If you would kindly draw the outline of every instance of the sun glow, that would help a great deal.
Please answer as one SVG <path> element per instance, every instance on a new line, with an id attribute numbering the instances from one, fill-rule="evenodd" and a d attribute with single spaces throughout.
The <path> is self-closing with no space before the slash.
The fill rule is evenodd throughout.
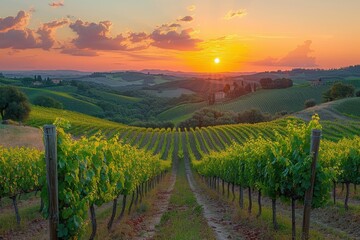
<path id="1" fill-rule="evenodd" d="M 219 64 L 220 63 L 220 59 L 218 57 L 214 59 L 214 62 L 215 64 Z"/>

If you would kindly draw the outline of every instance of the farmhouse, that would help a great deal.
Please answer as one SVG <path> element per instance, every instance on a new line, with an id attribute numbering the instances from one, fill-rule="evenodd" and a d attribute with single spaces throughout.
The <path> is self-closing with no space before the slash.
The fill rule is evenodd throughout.
<path id="1" fill-rule="evenodd" d="M 220 101 L 224 99 L 225 99 L 225 92 L 221 91 L 217 92 L 215 94 L 215 101 Z"/>

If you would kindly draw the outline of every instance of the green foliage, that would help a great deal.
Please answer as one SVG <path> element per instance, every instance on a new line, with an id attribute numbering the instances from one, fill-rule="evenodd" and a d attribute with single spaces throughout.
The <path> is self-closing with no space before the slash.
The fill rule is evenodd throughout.
<path id="1" fill-rule="evenodd" d="M 48 107 L 52 108 L 63 109 L 63 105 L 62 103 L 58 101 L 53 98 L 47 96 L 43 96 L 41 95 L 37 97 L 33 100 L 33 102 L 34 104 L 39 106 Z"/>
<path id="2" fill-rule="evenodd" d="M 57 129 L 58 150 L 57 148 L 58 158 L 59 204 L 59 230 L 58 235 L 61 239 L 78 238 L 82 236 L 87 220 L 89 207 L 93 204 L 99 206 L 116 198 L 121 194 L 130 194 L 140 184 L 147 181 L 170 168 L 170 162 L 166 161 L 161 161 L 158 156 L 153 156 L 143 151 L 120 142 L 117 136 L 111 139 L 107 140 L 100 134 L 95 135 L 88 138 L 84 137 L 78 140 L 74 140 L 71 135 L 66 133 L 61 127 Z M 68 122 L 58 119 L 56 122 L 59 126 L 68 126 Z M 47 189 L 44 185 L 42 196 L 47 204 Z M 45 204 L 45 213 L 49 207 Z"/>
<path id="3" fill-rule="evenodd" d="M 27 98 L 25 94 L 21 92 L 18 88 L 10 86 L 10 87 L 6 86 L 4 87 L 0 87 L 0 113 L 3 120 L 8 119 L 16 120 L 17 121 L 21 121 L 26 120 L 29 115 L 31 108 L 30 110 L 30 105 Z"/>
<path id="4" fill-rule="evenodd" d="M 293 86 L 293 81 L 290 79 L 284 78 L 278 79 L 274 79 L 274 80 L 270 78 L 262 78 L 264 79 L 260 79 L 260 83 L 262 88 L 267 89 L 275 89 L 284 88 L 288 88 L 292 86 Z"/>
<path id="5" fill-rule="evenodd" d="M 268 113 L 263 113 L 257 109 L 251 109 L 240 113 L 228 112 L 222 112 L 214 109 L 208 108 L 204 108 L 195 112 L 191 118 L 179 123 L 178 126 L 181 128 L 186 128 L 205 127 L 210 126 L 230 124 L 241 123 L 253 123 L 264 122 L 272 120 L 272 118 Z"/>
<path id="6" fill-rule="evenodd" d="M 45 166 L 44 155 L 41 151 L 34 149 L 26 148 L 22 147 L 22 148 L 17 147 L 13 148 L 5 148 L 0 145 L 0 198 L 7 197 L 12 197 L 22 193 L 28 193 L 37 190 L 39 190 L 43 183 L 45 175 Z"/>
<path id="7" fill-rule="evenodd" d="M 309 108 L 315 106 L 316 104 L 316 103 L 315 99 L 310 99 L 306 100 L 304 104 L 305 106 L 305 108 Z"/>
<path id="8" fill-rule="evenodd" d="M 59 92 L 46 89 L 32 88 L 31 88 L 24 87 L 20 89 L 27 95 L 31 102 L 35 102 L 33 101 L 39 96 L 43 96 L 50 97 L 63 104 L 64 109 L 72 111 L 77 111 L 77 112 L 95 116 L 102 114 L 103 114 L 103 110 L 98 106 L 93 103 L 89 102 L 85 100 L 79 99 L 75 97 L 70 93 L 64 92 Z"/>
<path id="9" fill-rule="evenodd" d="M 305 192 L 310 186 L 310 170 L 311 166 L 310 141 L 311 129 L 321 129 L 318 116 L 314 116 L 312 121 L 307 125 L 300 123 L 288 122 L 285 135 L 276 133 L 274 140 L 266 139 L 261 136 L 247 141 L 243 145 L 234 144 L 224 152 L 212 153 L 206 156 L 200 161 L 193 161 L 194 168 L 201 174 L 210 177 L 219 177 L 225 181 L 230 182 L 246 187 L 250 187 L 260 189 L 272 198 L 282 197 L 285 198 L 293 198 L 303 200 Z M 315 192 L 313 202 L 313 207 L 319 207 L 326 203 L 331 184 L 332 170 L 320 161 L 317 166 L 317 173 L 315 183 Z"/>
<path id="10" fill-rule="evenodd" d="M 344 84 L 340 82 L 336 83 L 330 88 L 330 89 L 325 92 L 324 91 L 323 97 L 326 102 L 354 96 L 355 89 L 353 85 Z"/>

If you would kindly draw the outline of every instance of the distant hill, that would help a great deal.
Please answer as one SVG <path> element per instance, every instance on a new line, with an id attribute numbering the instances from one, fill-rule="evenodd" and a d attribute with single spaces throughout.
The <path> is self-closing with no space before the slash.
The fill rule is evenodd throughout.
<path id="1" fill-rule="evenodd" d="M 285 111 L 289 113 L 300 111 L 304 109 L 304 102 L 309 99 L 314 99 L 318 105 L 323 101 L 322 96 L 323 92 L 331 87 L 328 85 L 312 86 L 309 84 L 304 84 L 298 85 L 286 89 L 282 89 L 260 90 L 254 93 L 249 94 L 230 101 L 217 103 L 217 104 L 209 106 L 206 102 L 185 104 L 174 107 L 167 110 L 158 115 L 159 120 L 178 122 L 190 117 L 194 112 L 202 108 L 207 107 L 213 108 L 222 111 L 226 111 L 241 112 L 252 108 L 259 109 L 264 112 L 274 114 L 278 112 Z M 342 82 L 349 84 L 353 84 L 356 88 L 360 89 L 360 79 L 358 80 L 348 80 Z M 353 105 L 355 109 L 357 105 Z"/>

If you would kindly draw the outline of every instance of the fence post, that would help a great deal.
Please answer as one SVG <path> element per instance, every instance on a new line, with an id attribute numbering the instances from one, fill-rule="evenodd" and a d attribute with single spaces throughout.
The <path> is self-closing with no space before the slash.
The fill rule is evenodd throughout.
<path id="1" fill-rule="evenodd" d="M 305 192 L 304 205 L 303 219 L 302 232 L 302 238 L 303 240 L 307 240 L 309 239 L 310 217 L 311 207 L 314 188 L 316 172 L 316 165 L 318 154 L 320 143 L 321 134 L 321 130 L 314 129 L 312 130 L 311 141 L 311 148 L 310 152 L 312 155 L 311 176 L 311 185 L 309 189 Z"/>
<path id="2" fill-rule="evenodd" d="M 45 152 L 46 166 L 47 186 L 48 190 L 49 206 L 49 228 L 50 240 L 54 240 L 57 239 L 57 230 L 59 218 L 58 199 L 58 186 L 57 163 L 57 142 L 56 127 L 53 125 L 45 125 L 43 128 L 44 132 Z"/>

